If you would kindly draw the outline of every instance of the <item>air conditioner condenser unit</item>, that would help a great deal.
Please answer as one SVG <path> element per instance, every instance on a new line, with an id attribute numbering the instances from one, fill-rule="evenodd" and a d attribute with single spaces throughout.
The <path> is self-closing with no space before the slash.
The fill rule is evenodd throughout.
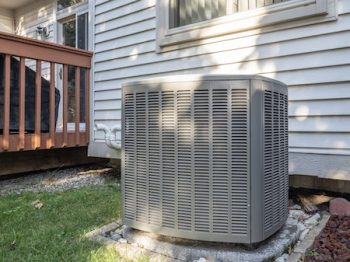
<path id="1" fill-rule="evenodd" d="M 183 75 L 160 78 L 128 83 L 123 86 L 122 126 L 122 178 L 123 200 L 123 221 L 125 225 L 141 230 L 181 238 L 208 241 L 236 243 L 256 243 L 264 240 L 280 229 L 285 222 L 288 215 L 288 107 L 287 86 L 280 82 L 260 76 L 210 75 L 206 76 L 190 75 Z"/>

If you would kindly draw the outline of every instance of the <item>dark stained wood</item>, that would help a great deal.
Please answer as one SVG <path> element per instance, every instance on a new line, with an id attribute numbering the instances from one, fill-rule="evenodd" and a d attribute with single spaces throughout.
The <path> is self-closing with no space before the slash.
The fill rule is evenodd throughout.
<path id="1" fill-rule="evenodd" d="M 90 142 L 90 69 L 86 69 L 85 72 L 86 73 L 85 80 L 86 78 L 85 87 L 85 124 L 86 140 L 85 140 L 87 144 Z"/>
<path id="2" fill-rule="evenodd" d="M 65 147 L 68 145 L 67 131 L 68 115 L 68 65 L 64 64 L 66 65 L 63 65 L 63 141 L 62 146 Z"/>
<path id="3" fill-rule="evenodd" d="M 20 59 L 19 74 L 19 139 L 18 148 L 19 150 L 23 150 L 25 146 L 25 58 L 21 57 Z"/>
<path id="4" fill-rule="evenodd" d="M 9 177 L 14 174 L 31 172 L 35 171 L 53 169 L 66 167 L 73 166 L 90 164 L 95 163 L 104 163 L 109 162 L 105 159 L 88 157 L 88 150 L 87 146 L 79 146 L 81 147 L 66 148 L 60 149 L 62 148 L 48 150 L 44 150 L 16 152 L 7 152 L 1 154 L 0 169 L 0 177 L 2 178 Z"/>
<path id="5" fill-rule="evenodd" d="M 4 106 L 3 115 L 4 113 L 3 120 L 3 150 L 6 151 L 9 149 L 10 131 L 10 83 L 10 79 L 11 71 L 10 73 L 11 67 L 11 58 L 10 54 L 5 56 L 4 67 Z"/>
<path id="6" fill-rule="evenodd" d="M 36 63 L 35 85 L 35 131 L 34 148 L 36 149 L 40 148 L 40 144 L 41 126 L 41 82 L 42 84 L 41 77 L 41 71 L 42 65 L 40 60 L 37 60 Z"/>
<path id="7" fill-rule="evenodd" d="M 56 78 L 55 69 L 55 63 L 51 62 L 50 65 L 50 132 L 50 137 L 48 147 L 51 148 L 55 146 L 55 121 L 55 76 Z"/>
<path id="8" fill-rule="evenodd" d="M 53 62 L 62 64 L 66 64 L 83 67 L 90 68 L 91 66 L 91 61 L 92 53 L 84 50 L 69 47 L 61 45 L 48 42 L 42 41 L 6 33 L 0 32 L 0 53 L 9 54 L 14 56 L 18 56 L 38 60 Z"/>
<path id="9" fill-rule="evenodd" d="M 75 78 L 75 135 L 76 133 L 75 141 L 76 139 L 75 143 L 76 145 L 80 145 L 80 71 L 81 73 L 80 67 L 76 67 Z"/>

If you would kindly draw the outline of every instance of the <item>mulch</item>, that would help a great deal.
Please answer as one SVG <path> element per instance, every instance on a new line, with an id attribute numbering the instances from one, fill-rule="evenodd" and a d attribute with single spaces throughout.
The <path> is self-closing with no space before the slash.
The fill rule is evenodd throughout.
<path id="1" fill-rule="evenodd" d="M 329 262 L 333 261 L 340 262 L 350 262 L 350 216 L 342 216 L 332 215 L 329 220 L 326 226 L 322 231 L 316 238 L 312 246 L 305 255 L 305 262 Z"/>

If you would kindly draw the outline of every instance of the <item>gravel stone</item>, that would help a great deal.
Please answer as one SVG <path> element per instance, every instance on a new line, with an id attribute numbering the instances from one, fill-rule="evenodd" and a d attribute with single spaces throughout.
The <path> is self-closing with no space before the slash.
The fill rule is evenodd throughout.
<path id="1" fill-rule="evenodd" d="M 305 219 L 305 223 L 306 227 L 312 227 L 318 223 L 318 222 L 321 218 L 319 214 L 317 213 L 315 214 L 311 217 L 306 220 Z"/>
<path id="2" fill-rule="evenodd" d="M 206 262 L 208 261 L 204 258 L 199 258 L 198 260 L 194 260 L 194 262 Z"/>
<path id="3" fill-rule="evenodd" d="M 121 244 L 127 244 L 128 243 L 127 239 L 121 238 L 117 241 Z"/>
<path id="4" fill-rule="evenodd" d="M 300 223 L 298 225 L 300 231 L 303 232 L 306 228 L 304 224 Z"/>
<path id="5" fill-rule="evenodd" d="M 110 237 L 112 240 L 117 241 L 123 237 L 121 235 L 117 233 L 113 233 Z"/>
<path id="6" fill-rule="evenodd" d="M 326 262 L 330 261 L 341 262 L 350 261 L 350 216 L 342 216 L 332 215 L 328 221 L 325 227 L 316 238 L 311 247 L 307 252 L 315 255 L 311 256 L 307 256 L 305 262 Z"/>
<path id="7" fill-rule="evenodd" d="M 291 217 L 299 221 L 304 220 L 305 220 L 310 217 L 303 211 L 301 210 L 290 210 L 289 213 Z"/>
<path id="8" fill-rule="evenodd" d="M 300 234 L 299 240 L 304 240 L 310 229 L 304 229 L 306 230 L 302 231 L 301 236 Z"/>
<path id="9" fill-rule="evenodd" d="M 25 192 L 48 192 L 61 191 L 69 189 L 100 185 L 104 184 L 106 177 L 114 172 L 113 168 L 93 165 L 95 166 L 89 166 L 70 168 L 52 170 L 27 174 L 22 175 L 24 176 L 8 179 L 0 180 L 0 195 L 17 194 Z"/>
<path id="10" fill-rule="evenodd" d="M 300 205 L 296 204 L 294 205 L 289 209 L 296 210 L 301 210 L 302 209 Z"/>
<path id="11" fill-rule="evenodd" d="M 275 262 L 285 262 L 286 261 L 283 256 L 277 258 L 276 257 Z"/>

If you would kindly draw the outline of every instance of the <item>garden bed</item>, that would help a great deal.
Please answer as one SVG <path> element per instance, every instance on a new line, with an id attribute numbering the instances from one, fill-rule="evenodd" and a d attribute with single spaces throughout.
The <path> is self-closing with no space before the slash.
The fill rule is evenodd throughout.
<path id="1" fill-rule="evenodd" d="M 316 238 L 312 246 L 306 254 L 305 259 L 306 262 L 317 262 L 340 261 L 350 261 L 350 216 L 340 216 L 334 215 L 330 217 L 330 218 L 326 226 L 322 231 Z"/>

